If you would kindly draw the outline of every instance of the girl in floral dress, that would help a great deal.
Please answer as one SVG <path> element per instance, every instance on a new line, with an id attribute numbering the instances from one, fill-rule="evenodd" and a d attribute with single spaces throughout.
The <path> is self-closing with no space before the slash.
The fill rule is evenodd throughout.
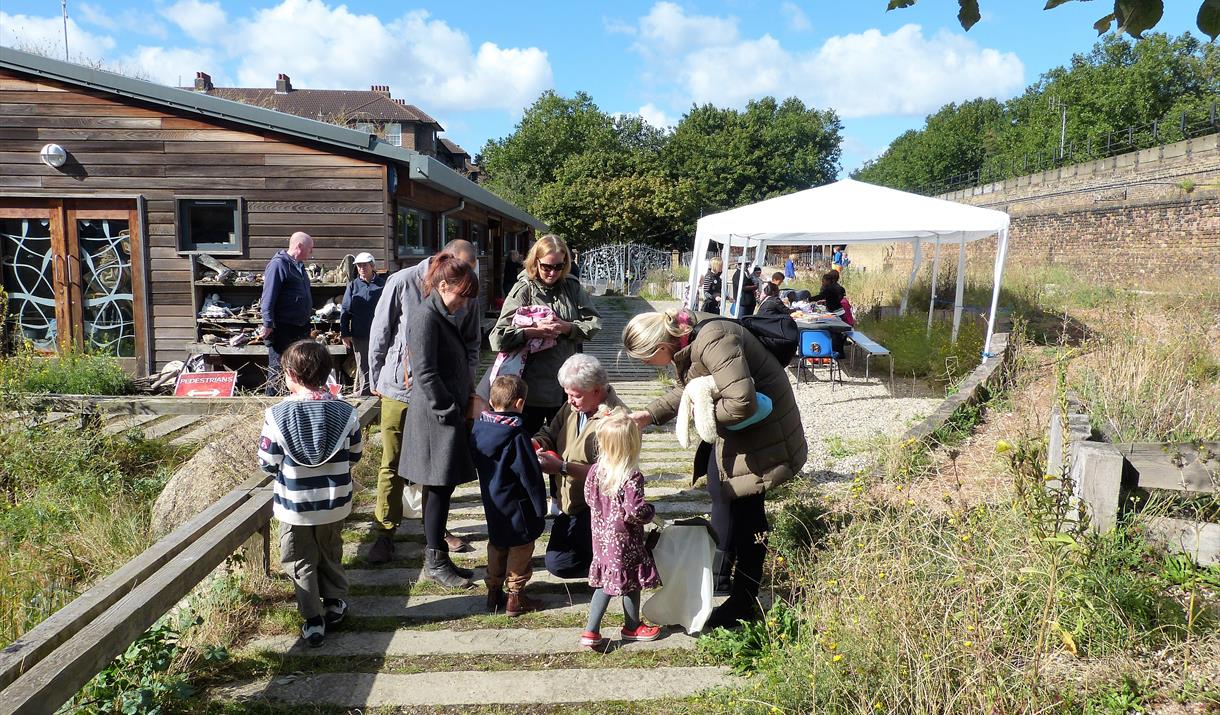
<path id="1" fill-rule="evenodd" d="M 589 572 L 589 584 L 597 589 L 593 595 L 586 629 L 580 640 L 581 646 L 598 650 L 607 643 L 600 633 L 601 622 L 612 596 L 622 596 L 625 624 L 620 634 L 624 641 L 653 641 L 659 636 L 660 628 L 642 622 L 639 616 L 641 589 L 660 586 L 660 578 L 651 554 L 645 545 L 644 525 L 655 519 L 655 508 L 644 499 L 644 479 L 638 467 L 641 448 L 640 429 L 624 409 L 619 408 L 605 418 L 597 433 L 600 459 L 591 467 L 585 483 L 584 496 L 591 513 L 593 559 Z"/>

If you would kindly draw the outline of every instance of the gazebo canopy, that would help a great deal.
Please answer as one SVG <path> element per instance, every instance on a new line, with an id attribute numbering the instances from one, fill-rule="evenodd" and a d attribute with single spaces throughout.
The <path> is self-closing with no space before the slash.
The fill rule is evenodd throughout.
<path id="1" fill-rule="evenodd" d="M 699 282 L 706 269 L 706 256 L 711 243 L 719 244 L 727 267 L 730 248 L 753 249 L 755 264 L 769 245 L 816 245 L 912 242 L 914 258 L 907 290 L 912 286 L 922 259 L 921 242 L 935 242 L 934 277 L 938 267 L 941 241 L 959 244 L 959 266 L 953 328 L 955 338 L 961 317 L 966 242 L 998 235 L 995 269 L 995 280 L 984 357 L 988 356 L 1007 245 L 1009 218 L 1007 213 L 914 194 L 848 179 L 703 217 L 698 220 L 689 286 L 690 306 L 696 306 Z M 907 299 L 904 295 L 901 309 L 906 312 Z"/>

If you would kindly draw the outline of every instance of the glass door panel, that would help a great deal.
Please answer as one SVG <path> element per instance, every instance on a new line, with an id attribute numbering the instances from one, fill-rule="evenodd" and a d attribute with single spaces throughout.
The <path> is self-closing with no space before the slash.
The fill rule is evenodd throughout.
<path id="1" fill-rule="evenodd" d="M 60 334 L 60 317 L 63 312 L 62 301 L 57 301 L 55 266 L 60 259 L 54 249 L 52 216 L 40 217 L 0 218 L 0 258 L 3 286 L 7 296 L 7 305 L 4 318 L 9 328 L 9 335 L 17 342 L 27 342 L 40 352 L 53 353 L 58 352 Z"/>
<path id="2" fill-rule="evenodd" d="M 132 245 L 129 219 L 105 218 L 76 218 L 73 226 L 78 245 L 79 284 L 82 297 L 82 323 L 85 350 L 128 358 L 137 357 L 136 334 L 136 305 L 133 290 L 132 259 Z"/>

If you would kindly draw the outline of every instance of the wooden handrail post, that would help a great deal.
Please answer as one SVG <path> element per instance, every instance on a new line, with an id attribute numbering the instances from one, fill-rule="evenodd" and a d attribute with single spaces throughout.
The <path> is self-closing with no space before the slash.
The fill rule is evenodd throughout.
<path id="1" fill-rule="evenodd" d="M 263 576 L 267 577 L 271 575 L 270 547 L 271 543 L 271 522 L 269 521 L 256 531 L 244 545 L 243 550 L 247 561 L 255 567 Z"/>

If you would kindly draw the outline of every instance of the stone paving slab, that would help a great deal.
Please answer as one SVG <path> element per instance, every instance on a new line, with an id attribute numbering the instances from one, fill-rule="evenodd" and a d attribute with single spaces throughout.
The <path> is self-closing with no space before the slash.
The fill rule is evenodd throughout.
<path id="1" fill-rule="evenodd" d="M 212 694 L 222 699 L 247 701 L 256 700 L 303 706 L 328 705 L 348 708 L 557 704 L 589 702 L 633 701 L 690 696 L 715 687 L 738 684 L 726 667 L 676 667 L 640 669 L 621 668 L 483 672 L 479 671 L 456 671 L 410 674 L 328 673 L 297 677 L 289 676 L 215 689 Z"/>
<path id="2" fill-rule="evenodd" d="M 156 423 L 152 426 L 145 429 L 145 436 L 149 439 L 155 439 L 169 435 L 196 424 L 202 420 L 209 419 L 198 415 L 177 415 Z"/>
<path id="3" fill-rule="evenodd" d="M 143 425 L 158 419 L 162 415 L 152 414 L 143 414 L 141 415 L 133 415 L 120 417 L 109 421 L 103 426 L 102 430 L 104 434 L 116 434 L 131 428 Z"/>
<path id="4" fill-rule="evenodd" d="M 372 587 L 404 587 L 419 580 L 421 568 L 416 567 L 406 568 L 387 568 L 369 569 L 355 568 L 345 570 L 350 585 Z M 565 585 L 574 591 L 589 591 L 586 578 L 572 579 L 561 579 L 541 568 L 535 568 L 530 583 L 554 585 Z M 479 587 L 486 575 L 484 565 L 473 566 L 472 583 Z"/>
<path id="5" fill-rule="evenodd" d="M 423 559 L 424 544 L 413 541 L 395 541 L 395 553 L 391 562 Z M 480 564 L 486 562 L 486 555 L 487 539 L 470 539 L 473 551 L 462 553 L 450 553 L 453 560 L 469 567 L 468 560 L 478 560 Z M 343 545 L 343 554 L 345 558 L 357 557 L 367 560 L 368 554 L 373 545 L 372 541 L 355 543 L 349 542 Z M 533 554 L 535 558 L 545 557 L 547 542 L 539 540 L 535 544 Z"/>
<path id="6" fill-rule="evenodd" d="M 488 614 L 485 589 L 479 587 L 470 595 L 443 596 L 421 595 L 390 597 L 380 596 L 348 597 L 352 617 L 376 618 L 381 617 L 444 620 L 463 618 L 468 616 Z M 575 591 L 570 595 L 551 592 L 531 592 L 526 588 L 530 598 L 541 603 L 540 613 L 551 614 L 586 614 L 591 596 L 589 591 Z"/>
<path id="7" fill-rule="evenodd" d="M 242 421 L 243 417 L 235 415 L 223 415 L 205 419 L 203 424 L 173 439 L 170 444 L 176 446 L 205 440 L 230 428 Z"/>
<path id="8" fill-rule="evenodd" d="M 700 514 L 708 512 L 712 507 L 705 490 L 695 490 L 692 494 L 697 493 L 705 498 L 699 499 L 676 499 L 654 500 L 653 496 L 646 490 L 646 497 L 649 502 L 654 504 L 658 513 L 665 514 Z M 484 517 L 481 505 L 476 506 L 464 503 L 452 505 L 450 512 L 450 519 L 467 520 L 472 520 Z M 454 529 L 450 525 L 450 530 L 457 533 Z"/>
<path id="9" fill-rule="evenodd" d="M 261 638 L 250 643 L 247 648 L 253 651 L 267 651 L 299 656 L 357 657 L 362 656 L 404 657 L 438 655 L 545 655 L 564 652 L 583 652 L 579 642 L 582 628 L 498 628 L 471 630 L 431 630 L 359 631 L 339 632 L 327 637 L 324 648 L 312 648 L 296 635 Z M 686 650 L 695 648 L 697 639 L 679 631 L 667 633 L 660 639 L 650 642 L 627 643 L 622 647 L 636 650 Z"/>

